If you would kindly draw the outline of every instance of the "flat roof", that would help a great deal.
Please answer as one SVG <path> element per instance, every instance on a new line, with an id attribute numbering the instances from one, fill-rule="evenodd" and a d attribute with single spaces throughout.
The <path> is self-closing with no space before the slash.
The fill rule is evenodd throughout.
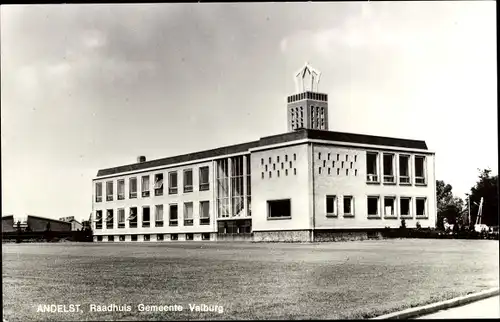
<path id="1" fill-rule="evenodd" d="M 131 164 L 99 170 L 96 177 L 98 177 L 152 168 L 197 160 L 214 158 L 220 156 L 246 152 L 250 149 L 259 147 L 263 147 L 276 144 L 301 140 L 306 139 L 310 139 L 372 145 L 427 150 L 426 141 L 376 136 L 341 132 L 306 129 L 301 129 L 296 131 L 261 138 L 260 140 L 208 150 L 187 154 Z"/>

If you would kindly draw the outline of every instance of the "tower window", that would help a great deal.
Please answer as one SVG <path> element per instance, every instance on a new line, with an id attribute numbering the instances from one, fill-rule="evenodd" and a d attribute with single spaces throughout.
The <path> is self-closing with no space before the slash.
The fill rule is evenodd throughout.
<path id="1" fill-rule="evenodd" d="M 332 174 L 331 173 L 331 168 L 328 168 L 328 175 Z"/>
<path id="2" fill-rule="evenodd" d="M 264 160 L 265 159 L 261 158 L 261 165 L 264 165 Z"/>
<path id="3" fill-rule="evenodd" d="M 321 153 L 318 153 L 318 158 L 321 159 Z"/>
<path id="4" fill-rule="evenodd" d="M 269 178 L 273 177 L 272 176 L 272 172 L 270 170 L 269 172 Z"/>
<path id="5" fill-rule="evenodd" d="M 296 168 L 294 168 L 294 175 L 298 174 L 297 173 Z"/>
<path id="6" fill-rule="evenodd" d="M 296 154 L 294 152 L 293 156 L 294 162 L 296 159 Z"/>
<path id="7" fill-rule="evenodd" d="M 284 164 L 285 163 L 281 162 L 281 169 L 284 169 Z"/>
<path id="8" fill-rule="evenodd" d="M 273 163 L 272 162 L 272 158 L 270 156 L 269 158 L 269 164 Z"/>
<path id="9" fill-rule="evenodd" d="M 277 177 L 280 177 L 280 172 L 281 171 L 277 170 Z"/>
<path id="10" fill-rule="evenodd" d="M 323 168 L 319 167 L 318 170 L 319 168 L 319 174 L 321 174 L 321 169 Z"/>
<path id="11" fill-rule="evenodd" d="M 346 175 L 348 175 L 348 173 L 349 169 L 346 169 Z"/>
<path id="12" fill-rule="evenodd" d="M 348 155 L 346 155 L 346 160 L 345 160 L 347 163 L 348 159 Z"/>
<path id="13" fill-rule="evenodd" d="M 341 174 L 340 173 L 340 169 L 338 167 L 337 169 L 337 175 Z"/>
<path id="14" fill-rule="evenodd" d="M 326 167 L 326 160 L 324 160 L 323 163 L 323 167 Z"/>
<path id="15" fill-rule="evenodd" d="M 292 161 L 289 162 L 290 168 L 292 168 Z"/>
<path id="16" fill-rule="evenodd" d="M 332 154 L 328 153 L 327 155 L 327 159 L 330 160 L 330 155 Z"/>
<path id="17" fill-rule="evenodd" d="M 285 175 L 288 176 L 288 169 L 285 169 Z"/>
<path id="18" fill-rule="evenodd" d="M 279 161 L 280 159 L 279 155 L 278 157 L 277 155 L 277 163 L 281 162 Z"/>
<path id="19" fill-rule="evenodd" d="M 262 174 L 262 179 L 264 179 L 264 172 L 260 173 Z"/>

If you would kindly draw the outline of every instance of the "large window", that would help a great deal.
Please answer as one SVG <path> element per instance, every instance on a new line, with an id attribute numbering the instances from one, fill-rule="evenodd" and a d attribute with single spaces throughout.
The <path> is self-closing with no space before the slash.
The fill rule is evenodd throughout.
<path id="1" fill-rule="evenodd" d="M 169 194 L 177 194 L 178 192 L 178 182 L 177 178 L 178 176 L 176 171 L 172 171 L 174 172 L 169 172 L 169 183 L 168 181 L 169 187 Z"/>
<path id="2" fill-rule="evenodd" d="M 378 175 L 378 153 L 374 152 L 367 152 L 367 182 L 379 182 Z"/>
<path id="3" fill-rule="evenodd" d="M 251 168 L 251 162 L 250 155 L 246 155 L 246 178 L 247 192 L 246 190 L 247 198 L 247 216 L 251 216 Z M 283 167 L 283 162 L 282 164 L 282 169 Z M 287 159 L 287 156 L 284 157 Z"/>
<path id="4" fill-rule="evenodd" d="M 411 198 L 407 197 L 400 197 L 400 215 L 404 217 L 411 217 Z"/>
<path id="5" fill-rule="evenodd" d="M 144 206 L 142 209 L 142 227 L 150 227 L 150 210 L 149 206 Z"/>
<path id="6" fill-rule="evenodd" d="M 183 188 L 184 193 L 192 192 L 193 190 L 193 173 L 192 169 L 185 169 L 183 173 L 183 184 L 184 190 Z"/>
<path id="7" fill-rule="evenodd" d="M 423 156 L 415 156 L 415 183 L 418 184 L 426 184 L 425 167 L 425 157 Z"/>
<path id="8" fill-rule="evenodd" d="M 372 217 L 376 217 L 379 216 L 379 197 L 377 196 L 369 196 L 367 199 L 367 210 L 368 216 Z"/>
<path id="9" fill-rule="evenodd" d="M 239 217 L 243 216 L 245 212 L 244 203 L 244 182 L 243 161 L 243 156 L 239 156 L 231 158 L 231 200 L 232 204 L 231 215 L 233 217 Z"/>
<path id="10" fill-rule="evenodd" d="M 113 209 L 108 209 L 107 211 L 106 224 L 106 228 L 109 229 L 113 229 L 114 223 L 114 216 Z"/>
<path id="11" fill-rule="evenodd" d="M 396 198 L 395 197 L 387 196 L 385 197 L 384 198 L 384 216 L 389 217 L 391 217 L 396 216 L 395 207 L 395 202 Z"/>
<path id="12" fill-rule="evenodd" d="M 200 216 L 200 225 L 209 225 L 210 223 L 210 205 L 209 201 L 201 201 L 200 204 L 200 212 L 199 210 Z"/>
<path id="13" fill-rule="evenodd" d="M 150 195 L 150 179 L 149 175 L 145 176 L 142 176 L 142 197 L 149 197 Z"/>
<path id="14" fill-rule="evenodd" d="M 216 198 L 217 204 L 217 213 L 219 218 L 226 218 L 230 216 L 230 210 L 229 187 L 229 165 L 228 167 L 229 160 L 227 159 L 216 160 L 217 167 L 216 170 L 217 192 Z"/>
<path id="15" fill-rule="evenodd" d="M 156 205 L 155 210 L 155 227 L 163 227 L 163 205 Z"/>
<path id="16" fill-rule="evenodd" d="M 344 217 L 347 217 L 354 216 L 353 197 L 351 196 L 344 196 L 343 199 L 343 213 Z"/>
<path id="17" fill-rule="evenodd" d="M 290 199 L 287 199 L 283 200 L 271 200 L 267 201 L 268 215 L 268 219 L 284 218 L 287 219 L 291 218 L 291 201 Z"/>
<path id="18" fill-rule="evenodd" d="M 118 228 L 125 228 L 125 209 L 121 208 L 119 209 L 118 210 Z"/>
<path id="19" fill-rule="evenodd" d="M 117 192 L 118 194 L 117 199 L 120 200 L 124 200 L 125 198 L 125 181 L 123 180 L 118 180 L 117 183 Z"/>
<path id="20" fill-rule="evenodd" d="M 416 201 L 416 216 L 419 217 L 425 217 L 427 216 L 426 211 L 426 198 L 422 197 L 420 197 L 415 199 Z"/>
<path id="21" fill-rule="evenodd" d="M 137 228 L 137 223 L 138 221 L 137 216 L 138 212 L 137 211 L 137 207 L 131 207 L 130 209 L 130 213 L 128 218 L 129 222 L 129 227 L 132 228 Z"/>
<path id="22" fill-rule="evenodd" d="M 193 226 L 193 203 L 191 202 L 186 202 L 188 203 L 184 203 L 184 226 Z"/>
<path id="23" fill-rule="evenodd" d="M 106 200 L 108 201 L 112 201 L 113 199 L 113 183 L 112 181 L 108 181 L 107 183 L 106 181 L 106 193 L 107 197 Z"/>
<path id="24" fill-rule="evenodd" d="M 95 220 L 96 224 L 96 229 L 102 229 L 103 220 L 102 215 L 102 210 L 97 210 L 96 212 L 96 216 Z"/>
<path id="25" fill-rule="evenodd" d="M 395 183 L 394 168 L 394 154 L 383 154 L 383 167 L 384 173 L 383 177 L 384 179 L 384 183 Z"/>
<path id="26" fill-rule="evenodd" d="M 207 166 L 203 167 L 202 166 L 199 170 L 199 191 L 204 191 L 209 190 L 209 167 Z"/>
<path id="27" fill-rule="evenodd" d="M 160 174 L 155 174 L 155 182 L 154 184 L 155 196 L 159 196 L 163 195 L 163 173 L 158 173 Z"/>
<path id="28" fill-rule="evenodd" d="M 336 196 L 332 195 L 328 195 L 330 196 L 326 196 L 326 216 L 329 217 L 336 217 L 337 215 L 337 200 Z"/>
<path id="29" fill-rule="evenodd" d="M 410 182 L 410 156 L 408 155 L 400 155 L 399 158 L 399 180 L 400 184 L 409 184 Z"/>
<path id="30" fill-rule="evenodd" d="M 169 205 L 169 226 L 178 226 L 178 208 L 177 204 L 173 204 Z"/>
<path id="31" fill-rule="evenodd" d="M 99 182 L 95 184 L 96 194 L 96 202 L 101 202 L 102 200 L 102 184 L 103 183 Z"/>
<path id="32" fill-rule="evenodd" d="M 137 178 L 135 177 L 133 177 L 129 179 L 129 198 L 132 199 L 137 198 Z"/>

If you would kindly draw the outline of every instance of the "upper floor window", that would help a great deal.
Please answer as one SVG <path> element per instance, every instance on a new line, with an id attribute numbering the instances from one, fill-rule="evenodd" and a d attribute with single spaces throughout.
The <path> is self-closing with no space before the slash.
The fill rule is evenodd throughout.
<path id="1" fill-rule="evenodd" d="M 150 195 L 150 179 L 149 175 L 142 177 L 142 197 L 149 197 Z"/>
<path id="2" fill-rule="evenodd" d="M 367 182 L 379 182 L 378 175 L 378 153 L 376 152 L 367 152 Z"/>
<path id="3" fill-rule="evenodd" d="M 101 182 L 97 182 L 95 185 L 96 193 L 96 202 L 101 202 L 102 200 L 102 184 Z"/>
<path id="4" fill-rule="evenodd" d="M 142 209 L 143 213 L 142 220 L 142 227 L 150 227 L 150 210 L 149 206 L 144 206 Z"/>
<path id="5" fill-rule="evenodd" d="M 118 228 L 125 228 L 125 209 L 121 208 L 119 209 L 118 210 Z"/>
<path id="6" fill-rule="evenodd" d="M 410 156 L 408 155 L 399 155 L 399 180 L 400 184 L 409 184 L 410 182 Z"/>
<path id="7" fill-rule="evenodd" d="M 117 189 L 118 197 L 117 195 L 118 200 L 124 200 L 125 198 L 125 181 L 122 179 L 117 181 Z"/>
<path id="8" fill-rule="evenodd" d="M 106 224 L 106 228 L 109 229 L 113 229 L 114 221 L 114 216 L 113 209 L 108 209 L 107 211 Z"/>
<path id="9" fill-rule="evenodd" d="M 138 221 L 137 216 L 138 212 L 137 211 L 137 207 L 131 207 L 130 209 L 130 213 L 128 218 L 129 222 L 129 227 L 132 228 L 137 228 L 137 223 Z"/>
<path id="10" fill-rule="evenodd" d="M 137 178 L 133 177 L 129 179 L 129 198 L 132 199 L 137 198 Z"/>
<path id="11" fill-rule="evenodd" d="M 184 203 L 184 226 L 193 226 L 193 203 L 191 202 L 186 202 L 188 203 Z"/>
<path id="12" fill-rule="evenodd" d="M 326 196 L 326 215 L 329 217 L 333 217 L 337 216 L 337 204 L 336 206 L 337 201 L 336 196 L 332 195 L 328 196 Z"/>
<path id="13" fill-rule="evenodd" d="M 399 204 L 400 202 L 400 215 L 402 216 L 411 217 L 411 198 L 409 197 L 400 197 Z"/>
<path id="14" fill-rule="evenodd" d="M 106 193 L 107 197 L 106 200 L 108 201 L 112 201 L 113 199 L 113 183 L 112 181 L 108 181 L 106 184 Z"/>
<path id="15" fill-rule="evenodd" d="M 193 173 L 192 169 L 187 169 L 182 173 L 184 174 L 183 183 L 184 189 L 184 193 L 191 192 L 193 191 Z"/>
<path id="16" fill-rule="evenodd" d="M 426 178 L 425 173 L 426 167 L 425 156 L 415 156 L 415 183 L 418 184 L 426 184 Z"/>
<path id="17" fill-rule="evenodd" d="M 395 183 L 394 168 L 394 154 L 385 154 L 384 152 L 383 157 L 383 164 L 384 176 L 383 174 L 384 183 Z"/>
<path id="18" fill-rule="evenodd" d="M 178 208 L 177 204 L 173 204 L 169 205 L 169 226 L 178 226 Z"/>
<path id="19" fill-rule="evenodd" d="M 176 171 L 171 171 L 173 172 L 169 172 L 169 183 L 168 181 L 169 187 L 169 194 L 177 194 L 178 190 L 178 182 L 177 178 L 178 176 Z"/>
<path id="20" fill-rule="evenodd" d="M 207 166 L 203 167 L 202 166 L 199 170 L 199 190 L 202 191 L 209 190 L 209 167 Z"/>
<path id="21" fill-rule="evenodd" d="M 155 181 L 154 186 L 155 192 L 155 196 L 159 196 L 163 195 L 163 173 L 160 173 L 155 175 Z"/>
<path id="22" fill-rule="evenodd" d="M 208 201 L 200 201 L 200 225 L 209 225 L 210 223 L 210 202 Z"/>
<path id="23" fill-rule="evenodd" d="M 155 227 L 163 227 L 163 205 L 156 205 L 155 210 Z"/>

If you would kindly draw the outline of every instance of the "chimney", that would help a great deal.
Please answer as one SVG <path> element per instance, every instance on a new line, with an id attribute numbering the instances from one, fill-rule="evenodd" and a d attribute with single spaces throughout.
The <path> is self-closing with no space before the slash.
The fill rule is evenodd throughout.
<path id="1" fill-rule="evenodd" d="M 137 159 L 137 163 L 141 163 L 146 162 L 146 157 L 144 156 L 138 156 Z"/>

